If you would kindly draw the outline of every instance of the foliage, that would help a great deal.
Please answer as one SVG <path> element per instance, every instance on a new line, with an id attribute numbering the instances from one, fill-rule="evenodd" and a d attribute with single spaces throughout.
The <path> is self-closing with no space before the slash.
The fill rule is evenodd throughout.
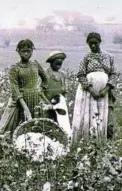
<path id="1" fill-rule="evenodd" d="M 6 39 L 4 42 L 5 47 L 9 47 L 11 40 L 10 39 Z"/>
<path id="2" fill-rule="evenodd" d="M 102 144 L 96 141 L 96 139 L 92 139 L 88 141 L 81 140 L 77 148 L 71 148 L 71 151 L 66 155 L 68 156 L 53 161 L 47 160 L 41 163 L 35 162 L 31 162 L 31 160 L 24 157 L 19 154 L 17 154 L 12 145 L 8 144 L 6 140 L 2 140 L 0 143 L 1 152 L 0 163 L 0 172 L 1 176 L 0 181 L 2 185 L 7 184 L 12 191 L 17 190 L 38 190 L 42 187 L 44 183 L 48 181 L 51 185 L 51 189 L 56 191 L 61 190 L 68 191 L 77 188 L 77 190 L 90 191 L 95 190 L 102 191 L 106 190 L 109 191 L 120 191 L 122 186 L 122 159 L 117 154 L 117 150 L 119 143 L 108 142 L 107 144 Z"/>
<path id="3" fill-rule="evenodd" d="M 116 191 L 121 191 L 122 185 L 122 144 L 120 132 L 122 133 L 122 121 L 118 118 L 118 114 L 122 111 L 121 98 L 121 88 L 117 90 L 118 99 L 116 103 L 115 108 L 116 127 L 117 131 L 115 134 L 115 140 L 106 142 L 104 139 L 99 139 L 99 140 L 92 138 L 88 140 L 80 140 L 78 144 L 71 146 L 70 151 L 64 158 L 64 156 L 55 160 L 49 160 L 45 159 L 43 163 L 36 162 L 32 162 L 31 158 L 26 158 L 24 155 L 18 154 L 13 146 L 9 141 L 7 134 L 4 138 L 1 134 L 0 143 L 0 180 L 1 188 L 6 187 L 6 190 L 19 191 L 38 191 L 43 190 L 43 185 L 48 181 L 51 185 L 51 191 Z M 77 85 L 76 75 L 72 72 L 68 72 L 68 79 L 69 79 L 67 83 L 69 92 L 68 95 L 68 99 L 67 103 L 69 108 L 70 120 L 72 120 L 72 116 L 74 103 L 74 99 Z M 3 90 L 9 88 L 8 83 L 9 85 L 8 78 L 3 75 L 2 78 L 4 82 L 0 93 L 1 97 L 1 102 L 5 102 L 9 95 L 9 91 Z M 119 84 L 121 84 L 121 76 L 120 78 Z"/>
<path id="4" fill-rule="evenodd" d="M 122 34 L 117 34 L 114 36 L 113 43 L 118 44 L 120 44 L 121 46 L 122 42 Z"/>

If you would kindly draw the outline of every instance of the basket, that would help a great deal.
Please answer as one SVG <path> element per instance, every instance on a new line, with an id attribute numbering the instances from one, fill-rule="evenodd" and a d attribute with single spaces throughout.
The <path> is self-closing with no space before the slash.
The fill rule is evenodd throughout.
<path id="1" fill-rule="evenodd" d="M 15 146 L 17 138 L 21 135 L 24 134 L 26 134 L 30 132 L 36 133 L 40 133 L 48 137 L 53 140 L 55 139 L 57 141 L 65 146 L 69 145 L 68 144 L 68 138 L 66 134 L 62 128 L 62 127 L 59 126 L 58 123 L 57 123 L 50 119 L 44 118 L 36 118 L 32 119 L 32 120 L 21 123 L 15 130 L 13 134 L 13 143 Z"/>

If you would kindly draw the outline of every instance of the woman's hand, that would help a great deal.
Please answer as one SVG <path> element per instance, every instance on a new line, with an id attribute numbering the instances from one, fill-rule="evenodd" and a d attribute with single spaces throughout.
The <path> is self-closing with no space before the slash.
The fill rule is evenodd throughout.
<path id="1" fill-rule="evenodd" d="M 46 104 L 50 104 L 50 102 L 43 92 L 40 92 L 40 96 Z"/>
<path id="2" fill-rule="evenodd" d="M 88 90 L 94 99 L 98 99 L 99 98 L 99 94 L 96 90 L 95 91 L 93 87 L 89 87 L 89 89 Z"/>
<path id="3" fill-rule="evenodd" d="M 105 96 L 108 92 L 110 89 L 110 85 L 107 85 L 106 87 L 99 92 L 99 96 L 101 97 L 105 97 Z"/>
<path id="4" fill-rule="evenodd" d="M 24 110 L 24 114 L 25 120 L 31 120 L 32 118 L 31 114 L 27 106 L 26 108 L 25 106 Z"/>
<path id="5" fill-rule="evenodd" d="M 49 104 L 46 104 L 42 103 L 41 106 L 42 110 L 46 110 L 44 111 L 48 110 L 52 110 L 53 109 L 53 105 Z"/>
<path id="6" fill-rule="evenodd" d="M 23 99 L 24 98 L 20 98 L 19 101 L 24 111 L 24 114 L 25 120 L 31 120 L 32 118 L 31 114 L 27 105 Z"/>

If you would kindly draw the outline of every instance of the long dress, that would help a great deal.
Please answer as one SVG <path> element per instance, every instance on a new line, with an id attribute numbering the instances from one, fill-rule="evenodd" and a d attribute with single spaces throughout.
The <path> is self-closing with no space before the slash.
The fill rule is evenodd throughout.
<path id="1" fill-rule="evenodd" d="M 73 141 L 77 140 L 78 136 L 81 137 L 87 137 L 91 134 L 99 135 L 97 134 L 100 133 L 106 136 L 109 134 L 108 129 L 109 124 L 113 127 L 112 119 L 109 117 L 109 113 L 113 108 L 113 104 L 115 100 L 114 93 L 114 88 L 116 80 L 116 74 L 115 70 L 113 57 L 109 54 L 104 52 L 101 52 L 96 54 L 94 53 L 90 53 L 85 56 L 83 60 L 80 64 L 79 69 L 77 76 L 79 81 L 79 84 L 76 93 L 74 108 L 73 119 L 72 123 L 73 137 Z M 100 98 L 96 101 L 90 94 L 86 89 L 90 86 L 88 85 L 92 85 L 98 92 L 104 88 L 107 84 L 111 84 L 111 89 L 108 93 L 104 98 Z M 113 131 L 112 127 L 109 131 Z"/>
<path id="2" fill-rule="evenodd" d="M 10 68 L 9 77 L 11 89 L 11 97 L 5 110 L 1 120 L 0 123 L 0 131 L 5 132 L 3 131 L 15 129 L 21 122 L 25 121 L 24 117 L 24 113 L 23 109 L 20 104 L 19 101 L 20 98 L 23 98 L 29 109 L 33 119 L 34 115 L 34 109 L 37 104 L 38 106 L 40 102 L 44 102 L 42 98 L 41 97 L 41 93 L 42 89 L 47 87 L 48 81 L 47 76 L 45 72 L 39 63 L 35 61 L 36 62 L 31 62 L 30 60 L 29 64 L 26 65 L 21 63 L 22 62 L 17 63 Z M 39 89 L 38 84 L 38 80 L 40 76 L 41 81 L 41 85 Z M 6 117 L 6 121 L 5 119 Z"/>

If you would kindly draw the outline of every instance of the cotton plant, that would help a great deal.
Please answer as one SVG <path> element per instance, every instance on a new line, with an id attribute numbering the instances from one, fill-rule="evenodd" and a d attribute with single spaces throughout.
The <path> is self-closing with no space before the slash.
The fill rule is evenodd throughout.
<path id="1" fill-rule="evenodd" d="M 0 175 L 1 173 L 0 182 L 3 182 L 3 177 L 9 187 L 13 191 L 27 190 L 31 191 L 35 190 L 40 191 L 44 189 L 44 185 L 50 185 L 50 190 L 60 190 L 64 191 L 76 189 L 82 191 L 86 190 L 91 191 L 97 190 L 102 191 L 120 191 L 122 187 L 122 156 L 120 152 L 118 154 L 118 149 L 122 150 L 121 149 L 121 145 L 119 140 L 116 145 L 116 141 L 107 142 L 103 145 L 99 144 L 97 140 L 93 136 L 86 141 L 83 139 L 81 139 L 75 149 L 73 149 L 67 152 L 64 147 L 58 154 L 59 148 L 59 143 L 51 143 L 49 139 L 46 138 L 45 143 L 43 138 L 39 134 L 36 139 L 29 134 L 27 135 L 23 135 L 23 139 L 18 137 L 18 142 L 22 144 L 22 150 L 30 149 L 30 155 L 27 150 L 27 155 L 30 156 L 25 158 L 21 153 L 23 151 L 18 152 L 13 146 L 4 141 L 4 137 L 1 137 L 0 146 L 1 150 L 0 165 Z M 69 81 L 69 88 L 71 84 L 71 87 L 68 94 L 69 112 L 72 120 L 73 103 L 75 94 L 73 87 L 78 85 L 72 81 L 76 78 L 71 74 L 73 80 Z M 45 160 L 41 160 L 43 159 L 42 155 L 39 155 L 40 150 L 37 148 L 43 148 L 39 145 L 45 145 Z M 59 156 L 62 150 L 68 154 L 63 156 Z M 32 161 L 31 160 L 31 156 L 36 158 Z M 3 98 L 5 97 L 5 91 L 3 95 L 2 93 Z M 37 162 L 39 158 L 41 162 Z M 38 184 L 41 186 L 37 188 Z M 53 149 L 53 155 L 51 154 Z M 121 96 L 119 98 L 121 101 Z M 27 139 L 25 142 L 25 138 Z M 56 140 L 53 141 L 56 142 Z"/>
<path id="2" fill-rule="evenodd" d="M 6 184 L 4 184 L 1 188 L 0 186 L 0 191 L 12 191 L 8 185 Z"/>
<path id="3" fill-rule="evenodd" d="M 10 85 L 9 81 L 8 74 L 9 69 L 7 69 L 5 70 L 0 72 L 0 117 L 3 112 L 7 101 L 10 94 Z"/>
<path id="4" fill-rule="evenodd" d="M 57 188 L 55 185 L 58 180 L 58 186 L 61 190 L 65 190 L 72 189 L 76 188 L 80 190 L 98 190 L 102 191 L 106 190 L 109 191 L 111 187 L 113 191 L 119 190 L 121 188 L 122 174 L 122 157 L 117 156 L 116 150 L 119 145 L 108 144 L 104 147 L 100 147 L 96 140 L 90 139 L 89 142 L 85 142 L 85 140 L 81 140 L 79 146 L 71 152 L 66 155 L 62 158 L 56 158 L 56 160 L 50 160 L 46 159 L 40 163 L 35 163 L 38 161 L 33 161 L 32 166 L 29 158 L 25 164 L 25 176 L 23 171 L 23 176 L 24 177 L 20 176 L 22 184 L 21 185 L 21 189 L 26 187 L 27 185 L 35 190 L 33 183 L 35 182 L 35 185 L 41 181 L 41 189 L 46 182 L 50 183 L 51 190 L 56 190 Z M 15 165 L 16 163 L 14 158 L 9 158 L 8 163 L 8 167 L 13 161 L 13 169 L 19 169 L 16 171 L 21 171 L 22 167 L 24 170 L 24 164 L 22 161 L 22 166 L 16 165 L 16 168 Z M 18 153 L 14 151 L 15 154 L 11 157 L 13 157 Z M 11 176 L 16 176 L 13 174 L 10 171 Z M 12 156 L 8 152 L 7 156 Z M 6 160 L 6 157 L 4 157 L 4 164 Z M 29 139 L 30 135 L 27 136 L 27 139 Z M 5 147 L 6 144 L 3 144 L 3 140 L 2 143 Z M 17 182 L 16 178 L 13 179 Z M 35 181 L 35 177 L 38 179 Z M 13 186 L 11 184 L 10 188 Z M 38 144 L 33 146 L 39 145 Z M 14 189 L 11 190 L 14 191 Z"/>

